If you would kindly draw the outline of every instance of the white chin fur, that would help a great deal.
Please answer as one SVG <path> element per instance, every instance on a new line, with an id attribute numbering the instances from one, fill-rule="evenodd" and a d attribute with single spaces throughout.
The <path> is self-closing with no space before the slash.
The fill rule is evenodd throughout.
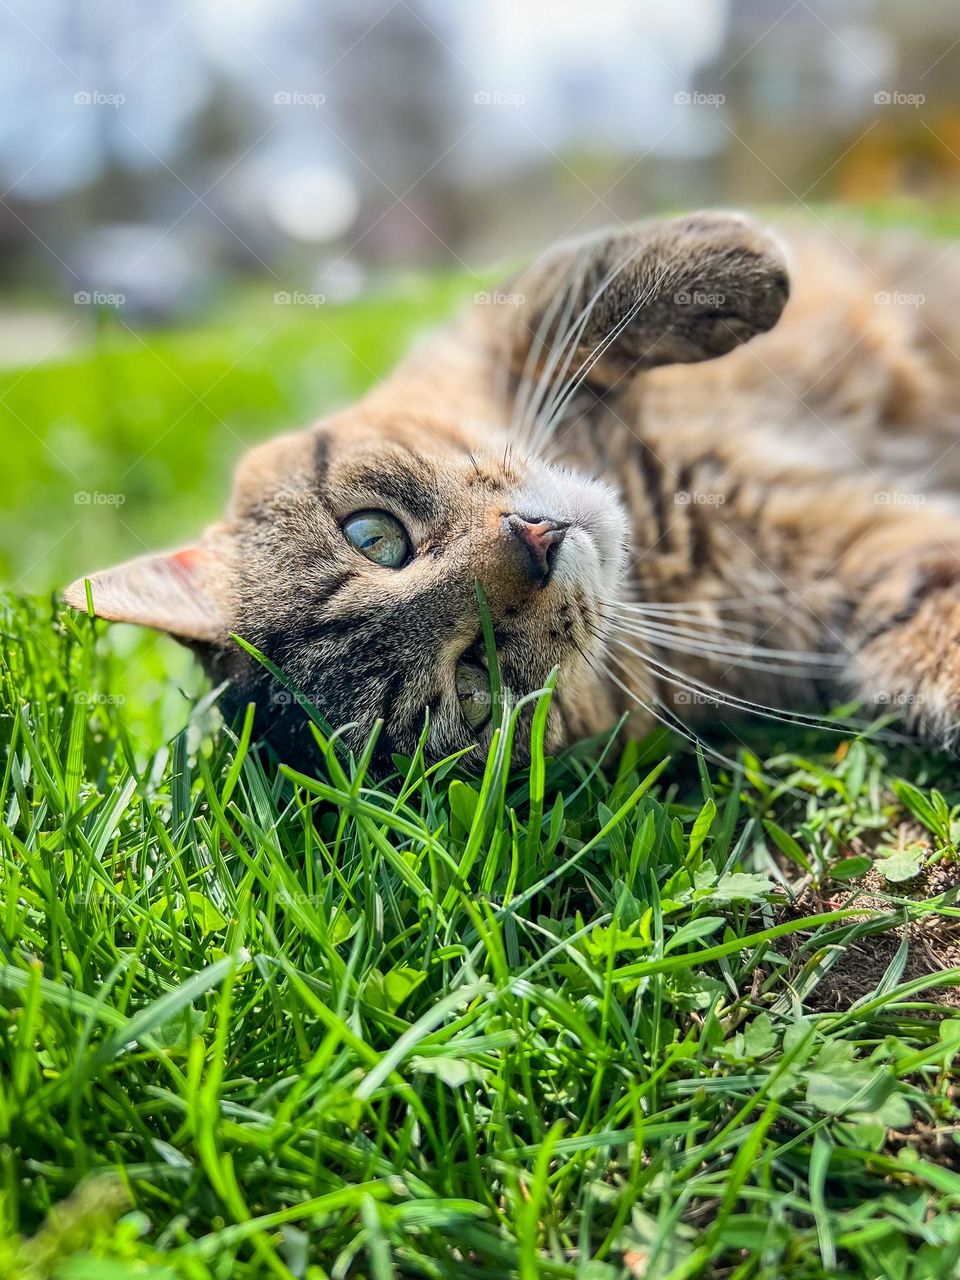
<path id="1" fill-rule="evenodd" d="M 571 526 L 558 556 L 554 576 L 560 582 L 571 585 L 580 584 L 597 599 L 615 599 L 620 594 L 625 574 L 629 528 L 627 516 L 614 489 L 604 482 L 586 478 L 571 470 L 531 460 L 528 474 L 516 495 L 515 510 L 522 514 L 556 520 Z"/>

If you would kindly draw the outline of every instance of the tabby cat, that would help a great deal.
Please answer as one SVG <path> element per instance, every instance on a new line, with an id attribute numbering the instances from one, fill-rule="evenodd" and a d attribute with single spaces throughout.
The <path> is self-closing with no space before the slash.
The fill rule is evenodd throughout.
<path id="1" fill-rule="evenodd" d="M 357 405 L 254 449 L 240 464 L 227 515 L 188 548 L 91 575 L 89 583 L 96 614 L 166 630 L 195 649 L 215 682 L 227 680 L 227 714 L 255 702 L 260 730 L 290 758 L 312 742 L 301 702 L 230 637 L 235 632 L 265 654 L 295 688 L 358 745 L 381 719 L 380 752 L 413 751 L 429 713 L 428 753 L 434 758 L 490 740 L 492 702 L 476 583 L 488 602 L 503 687 L 515 701 L 542 687 L 555 666 L 560 670 L 546 726 L 549 750 L 611 727 L 624 713 L 688 727 L 724 706 L 773 715 L 851 697 L 901 712 L 913 729 L 949 745 L 960 715 L 960 515 L 949 497 L 959 489 L 960 261 L 939 246 L 860 239 L 817 227 L 797 227 L 780 242 L 740 215 L 709 212 L 634 226 L 549 250 L 532 267 L 477 303 L 455 328 L 429 341 Z M 71 606 L 87 608 L 85 579 L 65 593 Z"/>

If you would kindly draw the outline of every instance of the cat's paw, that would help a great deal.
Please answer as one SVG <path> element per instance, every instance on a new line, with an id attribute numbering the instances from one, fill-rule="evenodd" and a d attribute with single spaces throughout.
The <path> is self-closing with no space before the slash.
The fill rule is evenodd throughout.
<path id="1" fill-rule="evenodd" d="M 550 368 L 550 354 L 575 335 L 577 364 L 586 368 L 586 380 L 599 390 L 618 384 L 629 372 L 671 363 L 690 363 L 717 357 L 776 325 L 790 293 L 785 253 L 777 241 L 748 218 L 738 214 L 706 212 L 645 224 L 557 248 L 534 266 L 517 285 L 527 304 L 520 318 L 517 365 L 522 363 L 534 339 L 545 367 Z"/>
<path id="2" fill-rule="evenodd" d="M 939 749 L 953 748 L 960 737 L 960 647 L 956 644 L 960 629 L 960 560 L 945 548 L 903 569 L 886 574 L 865 593 L 858 612 L 867 630 L 857 646 L 854 667 L 854 687 L 883 714 L 894 714 L 912 731 Z"/>
<path id="3" fill-rule="evenodd" d="M 639 266 L 637 284 L 649 297 L 643 308 L 642 336 L 648 343 L 644 356 L 647 364 L 688 363 L 717 357 L 775 326 L 789 297 L 789 280 L 785 253 L 777 240 L 743 215 L 710 212 L 686 216 L 660 224 Z"/>

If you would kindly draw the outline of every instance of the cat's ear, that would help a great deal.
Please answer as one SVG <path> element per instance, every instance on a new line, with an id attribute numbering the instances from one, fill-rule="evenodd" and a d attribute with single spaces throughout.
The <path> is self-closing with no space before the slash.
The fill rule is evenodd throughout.
<path id="1" fill-rule="evenodd" d="M 608 233 L 550 251 L 514 285 L 522 300 L 517 357 L 529 367 L 542 362 L 545 369 L 583 369 L 586 382 L 603 391 L 633 372 L 671 363 L 694 363 L 719 356 L 775 326 L 788 299 L 789 285 L 784 251 L 778 242 L 747 217 L 733 213 L 703 212 Z M 550 352 L 574 336 L 575 357 L 557 361 Z"/>
<path id="2" fill-rule="evenodd" d="M 64 592 L 65 601 L 75 609 L 86 611 L 88 580 L 95 615 L 108 620 L 133 623 L 159 629 L 183 640 L 214 642 L 226 639 L 228 628 L 210 588 L 215 562 L 214 553 L 202 546 L 192 546 L 170 553 L 138 558 L 74 581 Z"/>

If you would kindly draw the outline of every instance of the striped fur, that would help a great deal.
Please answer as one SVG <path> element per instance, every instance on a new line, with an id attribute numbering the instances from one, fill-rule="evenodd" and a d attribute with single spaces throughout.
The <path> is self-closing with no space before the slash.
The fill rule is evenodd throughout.
<path id="1" fill-rule="evenodd" d="M 955 252 L 790 227 L 781 246 L 739 215 L 697 214 L 555 248 L 452 330 L 428 342 L 360 403 L 300 433 L 259 446 L 240 466 L 228 515 L 169 573 L 181 600 L 188 570 L 197 595 L 179 626 L 162 588 L 167 556 L 93 576 L 94 603 L 102 614 L 162 625 L 195 646 L 214 678 L 229 678 L 228 707 L 257 702 L 260 728 L 289 756 L 309 748 L 302 708 L 227 638 L 236 631 L 264 651 L 327 717 L 359 743 L 381 719 L 383 752 L 413 750 L 428 711 L 433 756 L 485 742 L 467 726 L 455 693 L 457 663 L 484 661 L 475 589 L 479 580 L 490 603 L 504 681 L 516 698 L 539 688 L 555 665 L 561 674 L 547 729 L 550 749 L 610 726 L 622 712 L 686 723 L 716 714 L 717 704 L 790 712 L 851 694 L 896 711 L 926 735 L 949 746 L 960 718 L 960 591 L 958 366 L 960 266 Z M 407 567 L 391 571 L 364 559 L 342 536 L 346 516 L 370 508 L 391 511 L 407 528 L 416 552 Z M 546 586 L 532 581 L 504 519 L 511 513 L 570 525 Z M 82 606 L 83 584 L 73 584 L 67 600 Z"/>

